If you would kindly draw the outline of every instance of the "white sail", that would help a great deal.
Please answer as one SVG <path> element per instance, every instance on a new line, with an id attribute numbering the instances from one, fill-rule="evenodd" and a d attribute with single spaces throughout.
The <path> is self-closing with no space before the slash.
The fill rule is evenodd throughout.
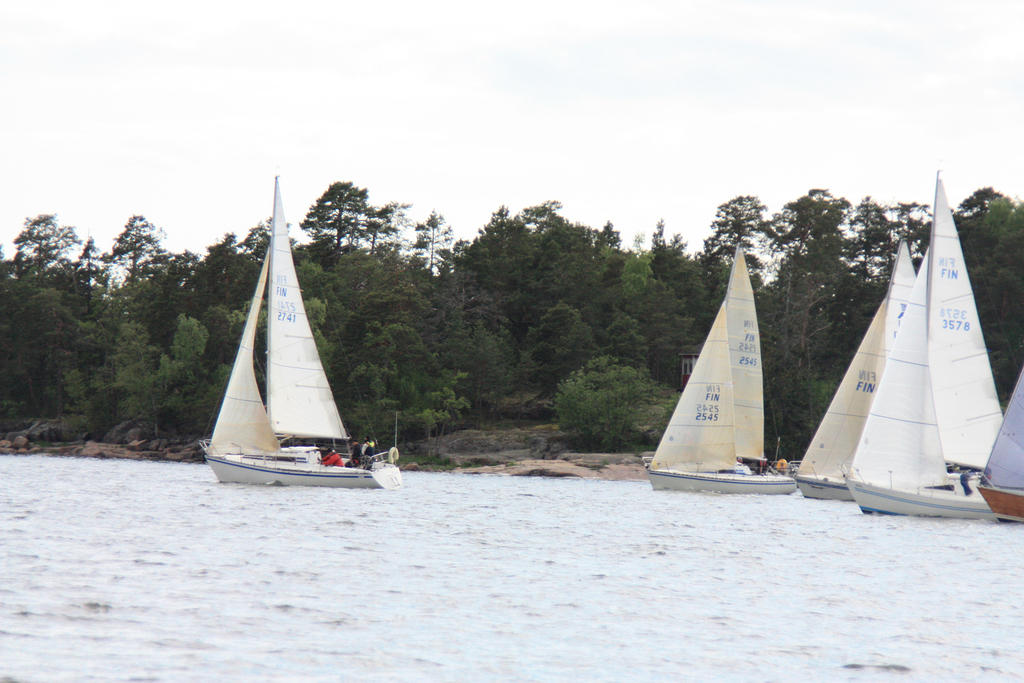
<path id="1" fill-rule="evenodd" d="M 1018 379 L 985 469 L 985 476 L 992 485 L 1003 488 L 1024 489 L 1024 370 Z"/>
<path id="2" fill-rule="evenodd" d="M 799 472 L 841 480 L 853 457 L 885 366 L 886 359 L 891 349 L 915 279 L 913 264 L 906 244 L 900 241 L 887 294 L 879 306 L 805 454 Z"/>
<path id="3" fill-rule="evenodd" d="M 733 468 L 737 457 L 759 459 L 763 458 L 763 394 L 759 337 L 752 289 L 742 249 L 737 248 L 726 294 L 689 379 L 651 462 L 653 470 L 669 468 L 686 471 L 709 472 Z"/>
<path id="4" fill-rule="evenodd" d="M 279 444 L 270 425 L 259 390 L 253 366 L 255 338 L 262 297 L 266 286 L 270 256 L 269 250 L 261 270 L 243 330 L 242 337 L 210 443 L 211 453 L 243 452 L 272 453 L 279 450 Z"/>
<path id="5" fill-rule="evenodd" d="M 901 240 L 898 247 L 895 266 L 891 277 L 887 299 L 885 326 L 885 352 L 887 357 L 893 346 L 899 326 L 916 279 L 913 263 L 907 244 Z"/>
<path id="6" fill-rule="evenodd" d="M 268 371 L 267 408 L 274 431 L 279 434 L 323 438 L 348 439 L 332 394 L 306 314 L 292 257 L 279 186 L 275 180 L 275 195 L 271 231 L 271 260 L 268 299 Z"/>
<path id="7" fill-rule="evenodd" d="M 946 199 L 942 181 L 938 178 L 930 249 L 930 273 L 928 297 L 929 352 L 936 413 L 945 461 L 980 469 L 984 467 L 1002 420 L 1002 416 L 975 302 L 954 221 Z"/>
<path id="8" fill-rule="evenodd" d="M 895 489 L 916 490 L 920 487 L 944 485 L 946 481 L 946 468 L 942 453 L 932 396 L 928 351 L 927 299 L 929 262 L 926 258 L 917 277 L 892 348 L 881 377 L 852 462 L 852 468 L 857 477 L 864 482 Z"/>
<path id="9" fill-rule="evenodd" d="M 735 455 L 747 459 L 760 460 L 764 458 L 764 438 L 763 385 L 760 340 L 753 292 L 742 249 L 737 247 L 729 281 L 725 305 L 727 313 L 727 325 L 734 396 L 735 444 Z"/>
<path id="10" fill-rule="evenodd" d="M 695 365 L 651 462 L 651 469 L 674 469 L 686 471 L 715 471 L 732 467 L 735 463 L 736 451 L 734 436 L 733 385 L 731 377 L 729 339 L 727 331 L 727 300 L 721 306 Z"/>

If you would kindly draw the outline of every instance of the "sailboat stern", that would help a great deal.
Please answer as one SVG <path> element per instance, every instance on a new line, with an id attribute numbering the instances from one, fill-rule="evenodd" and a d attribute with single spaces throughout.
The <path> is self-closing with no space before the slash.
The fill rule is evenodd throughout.
<path id="1" fill-rule="evenodd" d="M 403 483 L 401 472 L 399 468 L 393 464 L 389 463 L 375 463 L 371 473 L 374 480 L 381 488 L 388 489 L 397 489 L 402 487 Z"/>
<path id="2" fill-rule="evenodd" d="M 1024 522 L 1024 490 L 1011 490 L 988 485 L 979 485 L 979 490 L 998 520 L 1005 521 Z"/>

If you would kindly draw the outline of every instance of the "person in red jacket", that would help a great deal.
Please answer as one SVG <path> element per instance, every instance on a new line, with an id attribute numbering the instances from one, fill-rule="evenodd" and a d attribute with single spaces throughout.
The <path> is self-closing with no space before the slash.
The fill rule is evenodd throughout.
<path id="1" fill-rule="evenodd" d="M 342 457 L 336 452 L 332 449 L 322 460 L 322 464 L 326 466 L 342 466 Z"/>

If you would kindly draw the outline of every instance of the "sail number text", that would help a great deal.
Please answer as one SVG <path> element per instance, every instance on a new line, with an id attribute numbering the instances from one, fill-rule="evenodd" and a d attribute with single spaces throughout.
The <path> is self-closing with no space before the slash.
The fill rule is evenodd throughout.
<path id="1" fill-rule="evenodd" d="M 939 314 L 941 319 L 941 329 L 946 329 L 956 331 L 969 331 L 972 325 L 968 319 L 968 313 L 966 309 L 946 308 L 940 308 Z"/>
<path id="2" fill-rule="evenodd" d="M 297 308 L 294 302 L 281 301 L 277 313 L 277 321 L 295 322 L 297 318 L 296 312 Z"/>
<path id="3" fill-rule="evenodd" d="M 704 403 L 700 403 L 696 405 L 695 421 L 700 422 L 715 422 L 719 420 L 719 407 L 717 404 L 721 396 L 721 384 L 708 384 L 705 391 Z"/>

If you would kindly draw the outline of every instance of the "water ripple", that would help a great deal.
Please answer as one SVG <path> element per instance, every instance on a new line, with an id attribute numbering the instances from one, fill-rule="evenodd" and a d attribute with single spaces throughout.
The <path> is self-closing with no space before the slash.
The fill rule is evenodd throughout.
<path id="1" fill-rule="evenodd" d="M 1023 597 L 1014 558 L 1024 540 L 1024 525 L 868 517 L 851 505 L 789 497 L 743 497 L 654 493 L 647 483 L 406 473 L 407 488 L 395 492 L 219 485 L 205 466 L 90 459 L 0 456 L 0 547 L 4 573 L 0 594 L 0 676 L 16 680 L 171 680 L 204 678 L 295 680 L 626 680 L 959 679 L 1020 676 L 1024 628 L 1014 610 Z"/>

